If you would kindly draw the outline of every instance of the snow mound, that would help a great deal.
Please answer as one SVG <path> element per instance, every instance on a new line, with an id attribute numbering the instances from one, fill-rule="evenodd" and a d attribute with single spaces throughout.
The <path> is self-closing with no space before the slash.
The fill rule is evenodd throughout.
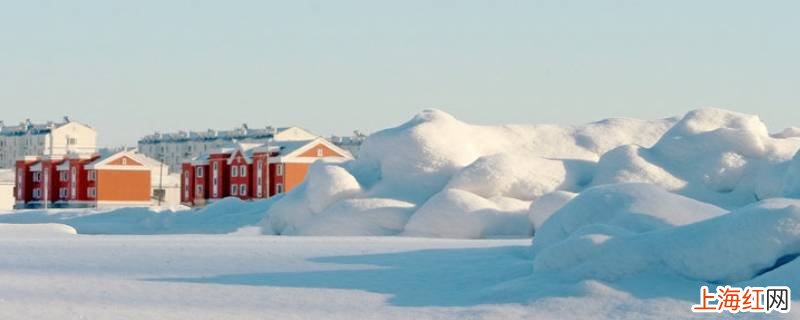
<path id="1" fill-rule="evenodd" d="M 567 203 L 573 199 L 578 194 L 564 191 L 556 191 L 544 195 L 540 197 L 535 201 L 531 203 L 528 214 L 529 220 L 534 230 L 538 230 L 546 220 Z"/>
<path id="2" fill-rule="evenodd" d="M 771 135 L 772 137 L 777 138 L 793 138 L 800 137 L 800 128 L 796 127 L 789 127 L 778 133 Z"/>
<path id="3" fill-rule="evenodd" d="M 76 230 L 68 225 L 52 223 L 45 224 L 0 224 L 0 238 L 33 238 L 58 236 L 73 235 L 78 234 Z"/>
<path id="4" fill-rule="evenodd" d="M 568 174 L 564 161 L 539 158 L 526 158 L 509 154 L 497 154 L 479 158 L 453 176 L 446 187 L 468 191 L 487 198 L 498 196 L 502 196 L 531 201 L 546 193 L 559 189 L 566 189 L 573 190 L 578 188 L 579 178 Z"/>
<path id="5" fill-rule="evenodd" d="M 297 235 L 355 236 L 381 236 L 396 235 L 401 232 L 416 206 L 408 202 L 390 199 L 368 198 L 370 199 L 348 199 L 340 201 L 329 207 L 307 226 L 297 230 Z"/>
<path id="6" fill-rule="evenodd" d="M 688 113 L 662 136 L 654 146 L 647 148 L 629 146 L 619 148 L 606 154 L 600 159 L 592 185 L 628 182 L 643 182 L 656 184 L 664 188 L 698 200 L 729 208 L 736 208 L 764 198 L 779 196 L 781 191 L 768 186 L 775 176 L 771 172 L 777 164 L 790 160 L 800 145 L 800 139 L 781 139 L 770 136 L 765 125 L 758 117 L 719 109 L 708 108 L 695 110 Z"/>
<path id="7" fill-rule="evenodd" d="M 533 242 L 533 251 L 537 252 L 564 240 L 581 229 L 595 225 L 600 225 L 634 233 L 638 233 L 693 223 L 715 217 L 725 213 L 723 209 L 666 191 L 652 184 L 631 183 L 599 186 L 585 190 L 550 216 L 536 232 L 536 236 Z"/>
<path id="8" fill-rule="evenodd" d="M 576 279 L 596 279 L 610 281 L 645 273 L 672 274 L 689 279 L 713 283 L 733 283 L 750 280 L 768 271 L 779 275 L 787 273 L 784 268 L 796 268 L 796 263 L 791 263 L 800 253 L 800 200 L 770 199 L 707 220 L 646 231 L 639 231 L 599 222 L 579 228 L 572 227 L 572 232 L 564 236 L 556 223 L 546 222 L 542 227 L 541 233 L 559 234 L 559 240 L 539 242 L 540 238 L 534 239 L 534 272 L 558 272 L 562 277 Z M 660 203 L 651 198 L 652 209 L 659 208 L 679 214 L 684 208 L 675 203 Z"/>
<path id="9" fill-rule="evenodd" d="M 371 134 L 363 144 L 356 160 L 337 164 L 325 164 L 325 173 L 311 170 L 305 183 L 291 191 L 271 208 L 262 224 L 265 234 L 338 234 L 344 230 L 357 230 L 374 222 L 357 220 L 372 219 L 370 215 L 355 214 L 350 220 L 351 226 L 343 225 L 346 219 L 338 220 L 327 230 L 317 219 L 335 219 L 327 216 L 327 210 L 345 199 L 392 199 L 409 203 L 416 209 L 409 220 L 412 228 L 403 234 L 410 235 L 472 237 L 487 236 L 529 236 L 531 225 L 527 222 L 511 230 L 501 226 L 515 225 L 526 219 L 529 203 L 542 195 L 556 190 L 579 191 L 591 181 L 596 161 L 607 151 L 621 145 L 631 144 L 650 146 L 675 123 L 676 119 L 648 121 L 629 119 L 610 119 L 575 127 L 565 127 L 553 125 L 522 125 L 484 126 L 467 124 L 440 110 L 424 110 L 405 124 Z M 444 226 L 443 218 L 461 221 L 453 224 L 469 228 L 461 231 L 450 229 L 437 233 L 436 229 L 423 226 L 423 221 L 433 221 Z M 459 212 L 456 207 L 471 210 Z"/>
<path id="10" fill-rule="evenodd" d="M 424 237 L 465 238 L 529 237 L 532 233 L 531 226 L 527 219 L 527 210 L 530 203 L 512 198 L 496 197 L 487 199 L 466 191 L 455 189 L 447 189 L 433 197 L 414 213 L 405 228 L 404 235 Z"/>

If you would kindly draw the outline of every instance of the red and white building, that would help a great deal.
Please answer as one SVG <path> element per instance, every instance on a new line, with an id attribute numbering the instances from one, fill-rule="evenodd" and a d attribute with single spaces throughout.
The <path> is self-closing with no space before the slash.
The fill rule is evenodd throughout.
<path id="1" fill-rule="evenodd" d="M 147 206 L 152 204 L 151 185 L 154 172 L 158 174 L 160 163 L 143 155 L 130 151 L 121 151 L 107 156 L 79 154 L 47 157 L 29 156 L 17 161 L 16 165 L 14 194 L 17 208 L 36 208 L 45 206 L 52 207 L 105 207 L 128 206 Z"/>
<path id="2" fill-rule="evenodd" d="M 310 165 L 317 160 L 326 159 L 348 160 L 353 158 L 350 153 L 323 138 L 316 138 L 311 140 L 271 141 L 265 144 L 239 143 L 201 155 L 191 161 L 183 163 L 181 174 L 181 203 L 191 206 L 202 206 L 208 202 L 228 197 L 237 197 L 241 199 L 261 199 L 289 191 L 303 181 Z"/>

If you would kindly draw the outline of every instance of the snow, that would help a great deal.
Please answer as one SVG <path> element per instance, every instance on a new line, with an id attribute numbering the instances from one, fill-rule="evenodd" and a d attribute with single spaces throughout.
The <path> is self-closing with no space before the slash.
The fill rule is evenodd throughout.
<path id="1" fill-rule="evenodd" d="M 59 224 L 0 224 L 0 238 L 33 238 L 45 236 L 65 236 L 77 234 L 77 231 L 73 228 L 67 225 Z"/>
<path id="2" fill-rule="evenodd" d="M 233 232 L 242 227 L 256 225 L 263 217 L 269 207 L 275 200 L 247 202 L 236 198 L 226 198 L 215 202 L 203 208 L 192 210 L 182 206 L 162 208 L 156 207 L 131 207 L 108 210 L 84 209 L 60 209 L 8 211 L 0 214 L 0 223 L 56 223 L 70 226 L 82 234 L 175 234 L 198 233 L 228 233 Z"/>
<path id="3" fill-rule="evenodd" d="M 774 181 L 774 175 L 769 172 L 780 169 L 780 163 L 788 161 L 794 156 L 800 146 L 800 139 L 775 138 L 769 135 L 766 127 L 757 116 L 710 108 L 690 111 L 657 141 L 651 148 L 630 146 L 622 147 L 604 155 L 599 162 L 593 185 L 624 182 L 645 182 L 655 184 L 674 192 L 727 208 L 736 208 L 762 199 L 781 196 L 780 188 L 763 187 Z"/>
<path id="4" fill-rule="evenodd" d="M 631 183 L 599 186 L 588 189 L 579 194 L 550 216 L 536 232 L 533 250 L 538 251 L 563 240 L 583 228 L 596 225 L 613 228 L 614 230 L 621 229 L 627 232 L 638 233 L 694 223 L 727 213 L 723 209 L 669 192 L 651 184 Z"/>
<path id="5" fill-rule="evenodd" d="M 800 293 L 800 140 L 794 128 L 771 135 L 758 117 L 717 109 L 696 109 L 679 118 L 657 120 L 609 119 L 580 126 L 532 125 L 481 126 L 464 123 L 439 110 L 426 110 L 400 126 L 375 133 L 366 140 L 356 161 L 313 163 L 304 182 L 290 192 L 264 201 L 247 202 L 228 197 L 200 209 L 175 208 L 70 209 L 30 210 L 0 213 L 0 319 L 122 318 L 199 319 L 323 318 L 358 319 L 412 318 L 416 319 L 705 318 L 689 313 L 702 285 L 764 286 L 785 285 Z"/>
<path id="6" fill-rule="evenodd" d="M 639 231 L 600 221 L 577 228 L 565 235 L 561 225 L 547 221 L 533 240 L 534 258 L 534 271 L 539 272 L 558 272 L 561 276 L 576 279 L 594 279 L 614 281 L 644 273 L 668 274 L 703 282 L 732 284 L 753 279 L 764 271 L 777 268 L 771 272 L 785 272 L 777 262 L 795 257 L 800 253 L 800 200 L 771 199 L 721 215 L 694 223 L 683 223 L 657 229 Z M 786 273 L 788 280 L 798 276 Z M 545 238 L 545 233 L 558 235 Z"/>
<path id="7" fill-rule="evenodd" d="M 67 238 L 44 236 L 34 239 L 2 239 L 0 246 L 0 319 L 368 319 L 590 319 L 607 318 L 624 319 L 705 318 L 688 312 L 690 305 L 696 303 L 697 283 L 679 279 L 662 279 L 644 296 L 635 286 L 624 282 L 608 283 L 590 280 L 566 284 L 549 277 L 532 277 L 527 240 L 459 240 L 385 237 L 291 237 L 215 235 L 153 235 L 143 236 L 75 235 Z"/>
<path id="8" fill-rule="evenodd" d="M 544 222 L 558 210 L 573 199 L 577 194 L 565 191 L 556 191 L 543 195 L 531 203 L 529 210 L 528 217 L 534 231 L 539 229 Z"/>
<path id="9" fill-rule="evenodd" d="M 565 127 L 553 125 L 521 125 L 487 126 L 467 124 L 440 110 L 425 110 L 404 124 L 374 133 L 366 139 L 356 160 L 337 164 L 315 165 L 307 176 L 307 181 L 280 200 L 271 208 L 262 224 L 265 234 L 283 234 L 324 235 L 339 234 L 338 228 L 354 230 L 370 222 L 358 221 L 359 217 L 370 219 L 368 215 L 352 216 L 352 226 L 344 225 L 341 220 L 326 230 L 319 221 L 326 220 L 326 209 L 348 199 L 389 199 L 411 203 L 414 208 L 403 234 L 436 237 L 528 237 L 533 227 L 525 221 L 530 202 L 543 195 L 558 190 L 577 192 L 591 182 L 596 163 L 605 152 L 618 146 L 630 144 L 652 146 L 678 119 L 666 119 L 650 121 L 630 119 L 609 119 L 576 127 Z"/>
<path id="10" fill-rule="evenodd" d="M 470 239 L 504 237 L 529 237 L 532 232 L 527 215 L 530 202 L 509 198 L 498 197 L 487 199 L 466 191 L 455 189 L 449 189 L 435 195 L 413 214 L 405 227 L 404 235 L 424 237 L 465 238 Z"/>

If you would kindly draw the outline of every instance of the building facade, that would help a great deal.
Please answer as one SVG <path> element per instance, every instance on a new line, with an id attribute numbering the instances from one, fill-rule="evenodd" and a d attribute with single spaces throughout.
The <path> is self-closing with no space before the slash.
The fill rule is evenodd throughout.
<path id="1" fill-rule="evenodd" d="M 18 125 L 8 126 L 0 122 L 0 168 L 13 168 L 17 160 L 29 155 L 43 155 L 62 156 L 73 153 L 78 154 L 92 154 L 96 152 L 97 134 L 96 130 L 87 125 L 72 121 L 66 117 L 61 123 L 51 122 L 40 124 L 34 124 L 28 120 Z"/>
<path id="2" fill-rule="evenodd" d="M 152 190 L 153 175 L 160 165 L 157 161 L 131 151 L 123 151 L 105 156 L 80 154 L 71 154 L 64 156 L 29 156 L 16 161 L 14 194 L 16 202 L 15 208 L 66 207 L 108 207 L 131 206 L 148 206 L 153 203 Z"/>
<path id="3" fill-rule="evenodd" d="M 349 152 L 322 138 L 317 138 L 310 140 L 280 141 L 270 141 L 266 144 L 238 143 L 206 153 L 182 164 L 181 175 L 181 204 L 192 206 L 202 206 L 209 202 L 228 197 L 237 197 L 244 200 L 267 198 L 291 190 L 302 182 L 311 164 L 320 159 L 348 160 L 353 158 Z"/>
<path id="4" fill-rule="evenodd" d="M 350 152 L 353 156 L 357 156 L 363 143 L 366 141 L 367 135 L 364 134 L 357 130 L 354 131 L 352 136 L 340 136 L 332 135 L 329 140 L 337 146 Z"/>
<path id="5" fill-rule="evenodd" d="M 214 130 L 186 132 L 182 131 L 173 133 L 157 133 L 143 137 L 138 142 L 138 151 L 149 157 L 163 162 L 173 171 L 179 171 L 183 163 L 205 153 L 222 148 L 235 142 L 254 143 L 266 143 L 270 140 L 293 141 L 309 140 L 317 138 L 317 136 L 301 128 L 297 127 L 251 129 L 246 124 L 241 127 L 230 130 Z"/>

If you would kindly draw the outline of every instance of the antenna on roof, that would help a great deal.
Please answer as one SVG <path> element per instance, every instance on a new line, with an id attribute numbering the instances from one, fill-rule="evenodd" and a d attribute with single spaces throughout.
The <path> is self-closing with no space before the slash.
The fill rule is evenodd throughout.
<path id="1" fill-rule="evenodd" d="M 65 123 L 69 123 L 71 122 L 69 116 L 65 115 L 63 118 L 63 119 Z"/>

